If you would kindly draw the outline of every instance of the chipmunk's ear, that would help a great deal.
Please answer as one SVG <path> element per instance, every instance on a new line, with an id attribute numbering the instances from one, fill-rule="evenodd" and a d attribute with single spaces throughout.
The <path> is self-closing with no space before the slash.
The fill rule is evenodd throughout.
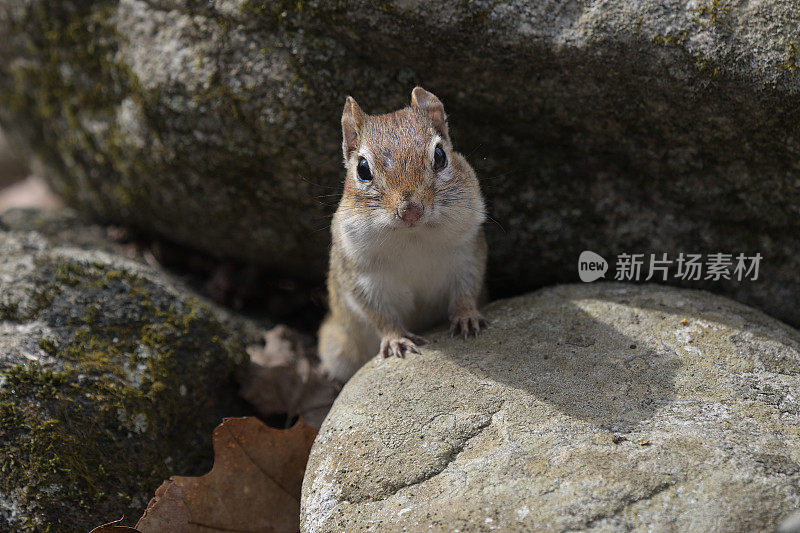
<path id="1" fill-rule="evenodd" d="M 412 107 L 416 108 L 429 117 L 438 133 L 444 138 L 448 138 L 448 130 L 447 119 L 442 102 L 433 94 L 427 91 L 421 87 L 417 86 L 412 90 L 411 97 L 411 103 Z"/>
<path id="2" fill-rule="evenodd" d="M 343 154 L 346 162 L 356 147 L 364 125 L 365 119 L 365 115 L 355 100 L 349 95 L 346 100 L 341 120 L 343 137 Z"/>

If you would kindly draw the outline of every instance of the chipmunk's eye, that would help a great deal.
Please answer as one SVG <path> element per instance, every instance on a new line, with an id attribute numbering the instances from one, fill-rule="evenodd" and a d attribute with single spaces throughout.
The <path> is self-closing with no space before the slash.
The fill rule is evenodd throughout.
<path id="1" fill-rule="evenodd" d="M 438 171 L 444 168 L 447 164 L 447 160 L 446 155 L 441 145 L 436 145 L 434 153 L 434 170 Z"/>
<path id="2" fill-rule="evenodd" d="M 358 177 L 363 181 L 372 181 L 372 176 L 369 164 L 365 158 L 361 157 L 358 162 L 357 169 Z"/>

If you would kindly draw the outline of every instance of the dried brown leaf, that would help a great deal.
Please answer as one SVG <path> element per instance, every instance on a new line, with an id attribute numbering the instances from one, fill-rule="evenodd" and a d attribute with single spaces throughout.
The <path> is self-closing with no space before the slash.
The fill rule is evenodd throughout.
<path id="1" fill-rule="evenodd" d="M 299 359 L 309 359 L 314 357 L 315 350 L 313 338 L 298 332 L 284 325 L 277 325 L 264 334 L 264 347 L 248 347 L 248 352 L 253 362 L 263 366 L 281 366 L 294 363 Z"/>
<path id="2" fill-rule="evenodd" d="M 339 392 L 340 386 L 322 374 L 315 363 L 313 338 L 298 333 L 285 326 L 276 326 L 264 335 L 265 346 L 248 347 L 251 362 L 241 379 L 240 395 L 257 409 L 259 413 L 265 416 L 276 414 L 286 414 L 289 421 L 298 415 L 315 427 L 319 427 Z"/>
<path id="3" fill-rule="evenodd" d="M 317 431 L 301 420 L 290 429 L 281 430 L 268 427 L 256 418 L 247 417 L 228 419 L 214 430 L 215 461 L 210 473 L 200 477 L 187 477 L 175 476 L 170 480 L 182 490 L 191 531 L 286 532 L 299 531 L 300 492 L 307 459 Z"/>
<path id="4" fill-rule="evenodd" d="M 117 521 L 94 528 L 91 533 L 216 533 L 293 533 L 299 531 L 301 486 L 309 453 L 317 431 L 300 419 L 291 429 L 277 429 L 269 427 L 254 417 L 228 418 L 215 429 L 213 436 L 215 457 L 211 472 L 199 477 L 174 476 L 159 487 L 136 527 L 116 526 Z"/>
<path id="5" fill-rule="evenodd" d="M 136 530 L 142 533 L 160 533 L 164 532 L 179 533 L 189 533 L 190 529 L 187 509 L 183 499 L 183 489 L 171 480 L 162 483 L 156 491 L 154 496 L 149 503 L 143 515 L 136 524 Z"/>

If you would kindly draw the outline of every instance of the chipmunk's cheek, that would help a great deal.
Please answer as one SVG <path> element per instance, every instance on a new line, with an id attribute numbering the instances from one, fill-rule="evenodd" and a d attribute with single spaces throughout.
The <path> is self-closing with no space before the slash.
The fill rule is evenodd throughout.
<path id="1" fill-rule="evenodd" d="M 440 181 L 450 181 L 454 174 L 451 166 L 448 166 L 438 172 L 435 178 Z"/>
<path id="2" fill-rule="evenodd" d="M 384 229 L 393 225 L 394 221 L 392 216 L 384 209 L 379 209 L 374 212 L 374 214 L 372 218 L 373 224 L 376 228 L 380 229 Z"/>
<path id="3" fill-rule="evenodd" d="M 424 210 L 429 214 L 436 200 L 436 191 L 432 185 L 425 188 L 423 193 L 421 195 L 421 203 L 424 207 Z"/>

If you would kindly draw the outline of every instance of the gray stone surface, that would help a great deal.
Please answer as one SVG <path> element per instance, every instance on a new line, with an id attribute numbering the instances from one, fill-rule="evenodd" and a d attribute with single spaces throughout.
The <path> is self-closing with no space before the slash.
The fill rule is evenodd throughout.
<path id="1" fill-rule="evenodd" d="M 36 233 L 43 237 L 48 243 L 60 247 L 78 248 L 87 251 L 97 251 L 119 256 L 124 255 L 124 248 L 109 235 L 110 231 L 108 227 L 92 223 L 71 209 L 67 208 L 48 210 L 28 208 L 22 208 L 0 213 L 0 231 L 15 233 Z M 135 259 L 135 254 L 129 254 L 125 259 Z"/>
<path id="2" fill-rule="evenodd" d="M 478 169 L 495 223 L 489 223 L 491 288 L 505 294 L 575 278 L 575 261 L 581 250 L 591 249 L 609 258 L 620 252 L 761 252 L 765 257 L 761 284 L 696 283 L 765 310 L 794 325 L 800 324 L 796 300 L 800 262 L 800 196 L 797 141 L 800 136 L 799 76 L 800 16 L 795 1 L 663 0 L 532 0 L 456 2 L 389 1 L 261 2 L 250 0 L 105 0 L 96 2 L 1 0 L 0 9 L 0 120 L 36 147 L 47 163 L 57 192 L 82 209 L 103 218 L 127 222 L 213 254 L 240 258 L 304 277 L 320 279 L 325 268 L 328 220 L 342 180 L 339 119 L 345 95 L 351 93 L 369 113 L 387 111 L 408 103 L 410 89 L 419 82 L 444 99 L 456 144 Z"/>
<path id="3" fill-rule="evenodd" d="M 800 391 L 800 332 L 745 306 L 708 293 L 655 286 L 594 284 L 557 286 L 517 298 L 494 302 L 485 310 L 492 327 L 476 340 L 450 339 L 443 330 L 429 336 L 433 343 L 405 359 L 373 359 L 347 383 L 322 427 L 313 448 L 302 490 L 302 530 L 308 533 L 327 531 L 773 531 L 800 506 L 800 411 L 796 399 Z"/>
<path id="4" fill-rule="evenodd" d="M 245 344 L 261 344 L 264 332 L 275 325 L 265 317 L 255 318 L 246 316 L 216 303 L 203 293 L 203 283 L 185 272 L 181 273 L 161 266 L 153 256 L 146 243 L 126 240 L 124 230 L 118 226 L 111 226 L 94 223 L 84 215 L 70 208 L 47 209 L 25 208 L 16 208 L 0 213 L 0 230 L 15 232 L 36 232 L 52 244 L 59 247 L 74 248 L 89 252 L 102 252 L 138 263 L 149 270 L 156 269 L 158 277 L 165 283 L 172 286 L 179 292 L 189 295 L 211 310 L 215 318 L 224 324 L 227 328 L 240 337 Z"/>
<path id="5" fill-rule="evenodd" d="M 82 224 L 69 212 L 14 211 L 0 216 L 0 490 L 0 531 L 84 531 L 124 515 L 129 520 L 138 518 L 157 485 L 172 474 L 201 474 L 209 469 L 212 457 L 211 432 L 223 417 L 241 413 L 232 374 L 247 360 L 241 338 L 217 320 L 209 309 L 151 269 L 112 253 L 113 244 L 102 245 L 104 229 Z M 33 226 L 54 237 L 49 240 Z"/>

